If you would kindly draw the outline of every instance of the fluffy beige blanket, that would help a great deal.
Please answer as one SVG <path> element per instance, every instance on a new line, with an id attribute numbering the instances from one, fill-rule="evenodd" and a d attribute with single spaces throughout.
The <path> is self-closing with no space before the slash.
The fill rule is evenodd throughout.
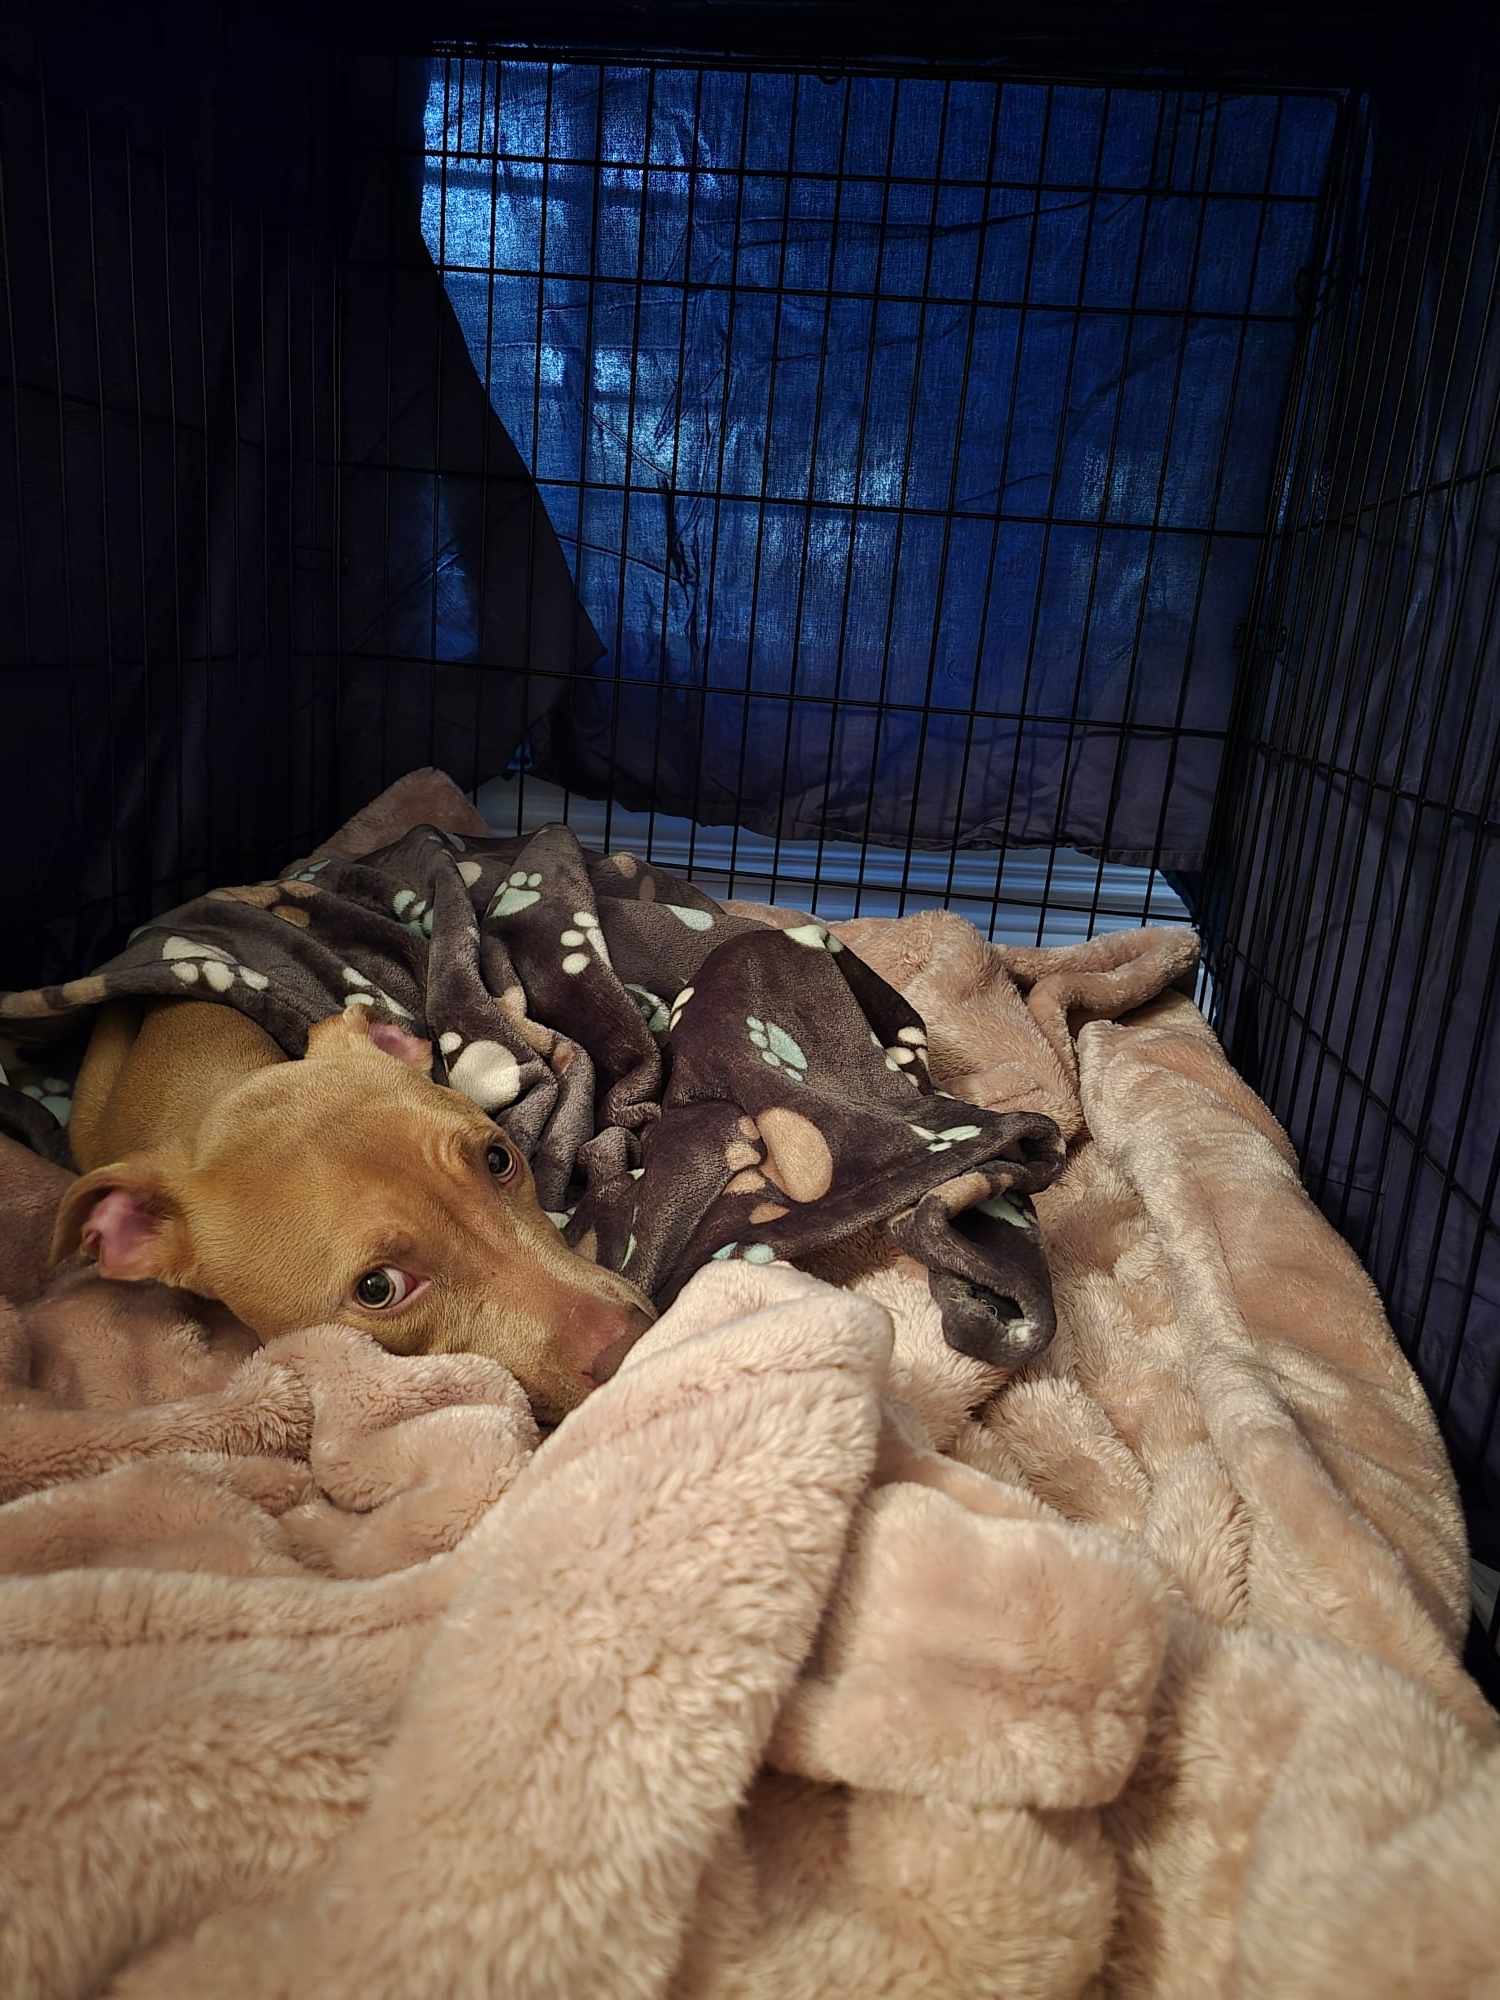
<path id="1" fill-rule="evenodd" d="M 6 1297 L 0 1320 L 0 1994 L 41 1995 L 669 2000 L 1263 1995 L 1500 1994 L 1500 1735 L 1458 1662 L 1468 1594 L 1462 1526 L 1435 1426 L 1363 1272 L 1302 1193 L 1287 1144 L 1179 990 L 1195 950 L 1185 933 L 1131 933 L 1060 953 L 999 951 L 944 915 L 840 928 L 928 1019 L 936 1081 L 976 1103 L 1047 1110 L 1074 1142 L 1064 1179 L 1040 1200 L 1062 1330 L 1041 1366 L 1003 1385 L 944 1345 L 923 1275 L 856 1243 L 819 1279 L 779 1267 L 717 1265 L 696 1278 L 619 1374 L 540 1447 L 523 1397 L 501 1369 L 470 1357 L 400 1361 L 338 1330 L 312 1330 L 250 1354 L 237 1331 L 183 1318 L 181 1299 L 74 1275 L 46 1284 L 39 1259 L 61 1174 L 13 1146 L 2 1157 Z"/>

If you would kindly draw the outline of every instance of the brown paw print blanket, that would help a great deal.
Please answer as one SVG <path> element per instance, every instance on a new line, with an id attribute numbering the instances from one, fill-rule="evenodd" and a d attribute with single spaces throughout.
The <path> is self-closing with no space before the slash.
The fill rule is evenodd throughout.
<path id="1" fill-rule="evenodd" d="M 313 1024 L 341 1008 L 364 1007 L 432 1038 L 435 1074 L 499 1119 L 528 1152 L 542 1202 L 576 1248 L 628 1276 L 664 1308 L 708 1261 L 804 1262 L 875 1225 L 924 1266 L 951 1346 L 988 1362 L 1017 1366 L 1046 1348 L 1055 1320 L 1031 1197 L 1061 1166 L 1062 1139 L 1047 1115 L 976 1108 L 933 1087 L 922 1017 L 820 922 L 770 929 L 625 853 L 591 858 L 562 825 L 517 841 L 417 827 L 362 859 L 324 853 L 266 884 L 217 890 L 150 923 L 101 971 L 61 986 L 0 996 L 0 1029 L 34 1038 L 67 1029 L 105 998 L 194 996 L 239 1008 L 295 1058 Z M 12 1109 L 11 1130 L 37 1118 L 34 1101 Z"/>

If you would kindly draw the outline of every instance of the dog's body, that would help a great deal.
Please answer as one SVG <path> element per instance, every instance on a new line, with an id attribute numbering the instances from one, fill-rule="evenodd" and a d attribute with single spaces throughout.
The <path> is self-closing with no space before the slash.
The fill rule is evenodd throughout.
<path id="1" fill-rule="evenodd" d="M 628 1282 L 572 1253 L 538 1203 L 527 1165 L 490 1118 L 461 1095 L 430 1081 L 430 1045 L 355 1008 L 313 1027 L 304 1059 L 288 1060 L 259 1026 L 226 1004 L 179 1001 L 112 1003 L 100 1012 L 77 1083 L 69 1135 L 81 1176 L 59 1210 L 53 1257 L 88 1250 L 105 1276 L 163 1281 L 221 1301 L 263 1340 L 311 1324 L 356 1326 L 396 1353 L 475 1352 L 498 1358 L 516 1375 L 543 1417 L 556 1419 L 607 1376 L 652 1318 L 648 1302 Z"/>

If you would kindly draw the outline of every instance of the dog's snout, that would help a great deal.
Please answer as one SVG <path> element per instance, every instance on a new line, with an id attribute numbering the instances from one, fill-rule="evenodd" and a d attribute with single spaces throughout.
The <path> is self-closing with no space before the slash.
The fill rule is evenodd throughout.
<path id="1" fill-rule="evenodd" d="M 586 1379 L 594 1386 L 599 1386 L 613 1377 L 627 1355 L 653 1322 L 653 1316 L 647 1311 L 632 1304 L 621 1308 L 609 1316 L 614 1328 L 583 1371 Z"/>

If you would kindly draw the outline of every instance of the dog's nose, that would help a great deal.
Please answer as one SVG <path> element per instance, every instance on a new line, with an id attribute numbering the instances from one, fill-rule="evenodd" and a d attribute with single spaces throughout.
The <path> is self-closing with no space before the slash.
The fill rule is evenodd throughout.
<path id="1" fill-rule="evenodd" d="M 617 1318 L 616 1331 L 598 1351 L 583 1372 L 586 1380 L 596 1387 L 607 1381 L 617 1372 L 625 1357 L 653 1322 L 653 1316 L 633 1305 L 622 1309 Z"/>

